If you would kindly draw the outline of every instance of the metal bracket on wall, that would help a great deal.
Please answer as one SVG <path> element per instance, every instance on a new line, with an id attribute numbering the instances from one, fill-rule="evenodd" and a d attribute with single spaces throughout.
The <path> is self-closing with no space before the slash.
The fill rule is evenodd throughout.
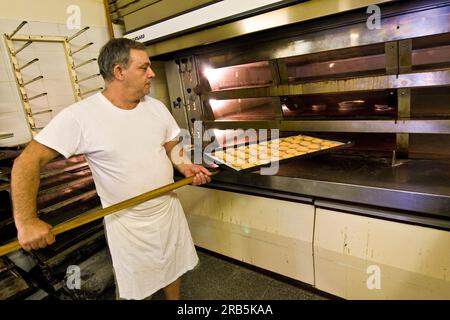
<path id="1" fill-rule="evenodd" d="M 385 48 L 386 70 L 386 74 L 392 75 L 393 74 L 398 74 L 399 67 L 398 58 L 398 43 L 397 41 L 393 41 L 392 42 L 388 42 L 385 44 Z"/>
<path id="2" fill-rule="evenodd" d="M 412 39 L 405 39 L 407 40 L 402 40 L 398 42 L 399 62 L 399 73 L 410 73 L 412 70 Z"/>
<path id="3" fill-rule="evenodd" d="M 411 89 L 407 88 L 398 90 L 398 120 L 406 119 L 410 119 L 411 92 Z M 396 139 L 397 155 L 402 158 L 407 158 L 409 150 L 409 133 L 396 133 Z"/>
<path id="4" fill-rule="evenodd" d="M 412 72 L 412 41 L 413 40 L 409 39 L 398 41 L 398 74 L 408 73 Z M 403 88 L 397 90 L 398 98 L 398 120 L 406 119 L 410 119 L 411 115 L 410 109 L 411 109 L 411 88 Z M 402 158 L 408 158 L 410 137 L 408 133 L 396 133 L 396 139 L 397 155 Z"/>

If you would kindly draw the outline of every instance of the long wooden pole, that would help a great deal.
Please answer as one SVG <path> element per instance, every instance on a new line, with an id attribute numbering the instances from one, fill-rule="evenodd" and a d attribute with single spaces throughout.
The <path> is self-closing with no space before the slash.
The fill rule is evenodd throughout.
<path id="1" fill-rule="evenodd" d="M 94 212 L 79 216 L 73 219 L 60 224 L 52 228 L 52 233 L 56 235 L 60 234 L 91 222 L 121 210 L 132 207 L 162 195 L 173 190 L 192 183 L 194 178 L 193 176 L 188 178 L 185 178 L 173 183 L 148 192 L 118 203 L 103 209 Z M 0 247 L 0 256 L 2 256 L 17 250 L 21 248 L 17 240 Z M 217 171 L 212 171 L 213 175 L 219 172 Z"/>

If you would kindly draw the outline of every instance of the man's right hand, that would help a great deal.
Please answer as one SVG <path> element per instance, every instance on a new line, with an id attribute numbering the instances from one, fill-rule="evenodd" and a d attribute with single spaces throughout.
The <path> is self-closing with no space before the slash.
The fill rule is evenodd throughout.
<path id="1" fill-rule="evenodd" d="M 36 250 L 40 248 L 44 248 L 49 245 L 53 244 L 55 242 L 55 238 L 51 231 L 52 226 L 43 221 L 38 218 L 32 218 L 17 225 L 18 234 L 17 238 L 19 243 L 24 250 L 29 251 L 32 249 Z"/>

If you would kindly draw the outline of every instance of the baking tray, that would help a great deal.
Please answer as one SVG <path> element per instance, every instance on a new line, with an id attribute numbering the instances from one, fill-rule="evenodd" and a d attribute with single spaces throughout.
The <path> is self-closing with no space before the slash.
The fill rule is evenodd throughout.
<path id="1" fill-rule="evenodd" d="M 330 146 L 326 148 L 315 151 L 310 151 L 306 153 L 299 155 L 290 156 L 290 157 L 262 163 L 246 168 L 239 168 L 235 167 L 231 164 L 215 156 L 211 153 L 204 153 L 205 158 L 219 166 L 220 168 L 238 173 L 243 173 L 257 170 L 263 167 L 268 167 L 272 165 L 277 162 L 281 164 L 289 161 L 321 155 L 340 149 L 347 148 L 355 144 L 351 141 L 346 141 L 325 139 L 313 136 L 307 135 L 294 135 L 296 136 L 283 137 L 278 139 L 285 141 L 284 139 L 289 138 L 300 137 L 303 139 L 306 137 L 314 139 L 319 139 L 324 142 L 326 141 L 334 143 L 339 145 Z M 271 143 L 273 140 L 268 140 L 264 141 L 261 141 L 257 143 L 248 143 L 238 144 L 224 148 L 218 148 L 213 151 L 214 153 L 218 151 L 226 152 L 225 150 L 235 149 L 234 153 L 238 153 L 238 148 L 240 147 L 253 148 L 249 146 L 256 145 L 261 145 L 261 143 Z"/>

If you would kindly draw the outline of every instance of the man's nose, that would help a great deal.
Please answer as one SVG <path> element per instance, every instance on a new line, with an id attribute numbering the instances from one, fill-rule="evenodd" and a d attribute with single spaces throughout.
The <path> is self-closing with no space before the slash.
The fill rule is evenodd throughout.
<path id="1" fill-rule="evenodd" d="M 148 78 L 152 78 L 156 76 L 156 75 L 150 66 L 147 71 L 147 74 Z"/>

